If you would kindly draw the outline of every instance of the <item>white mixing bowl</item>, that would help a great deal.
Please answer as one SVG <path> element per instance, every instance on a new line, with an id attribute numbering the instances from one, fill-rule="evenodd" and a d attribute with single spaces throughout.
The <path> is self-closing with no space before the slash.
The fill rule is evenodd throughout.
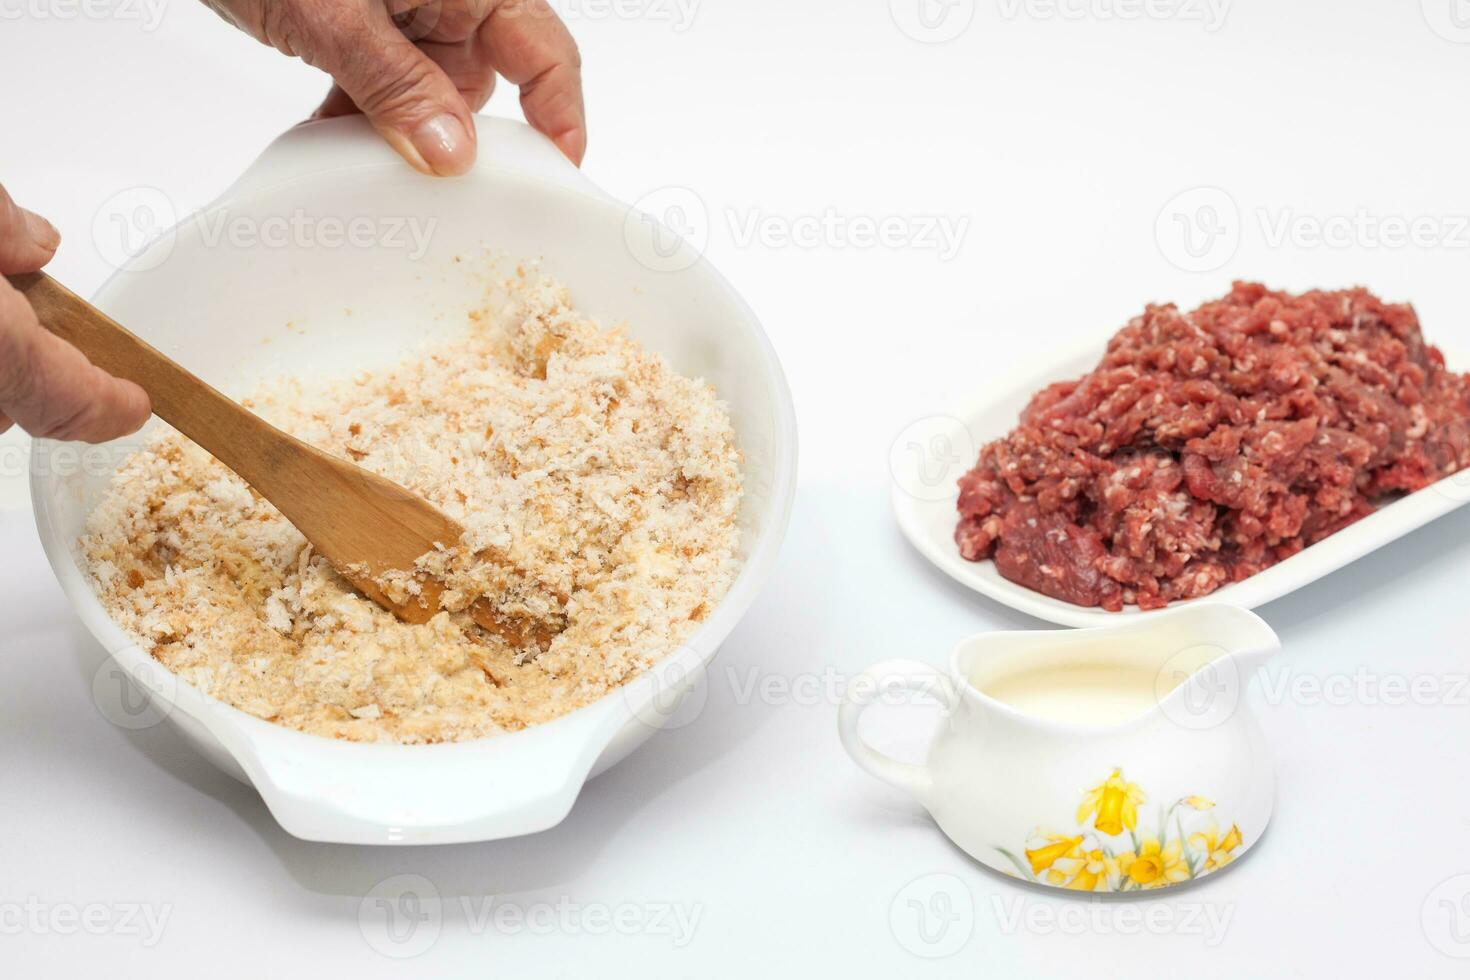
<path id="1" fill-rule="evenodd" d="M 796 432 L 790 394 L 775 354 L 749 307 L 693 249 L 650 217 L 611 200 L 530 129 L 513 122 L 480 119 L 480 161 L 471 175 L 451 180 L 422 177 L 405 166 L 359 118 L 310 123 L 280 137 L 219 201 L 178 225 L 128 262 L 94 298 L 100 307 L 213 384 L 237 396 L 271 376 L 333 377 L 388 363 L 436 333 L 457 330 L 482 299 L 487 279 L 474 257 L 486 246 L 514 258 L 536 257 L 569 287 L 579 308 L 609 324 L 627 321 L 630 334 L 684 373 L 709 379 L 729 406 L 745 463 L 740 552 L 744 569 L 728 595 L 689 642 L 625 688 L 560 719 L 516 733 L 468 743 L 422 746 L 357 744 L 311 736 L 265 722 L 209 697 L 163 670 L 114 623 L 101 605 L 79 557 L 78 536 L 132 438 L 87 456 L 88 465 L 59 466 L 55 443 L 36 442 L 32 486 L 40 537 L 61 584 L 85 625 L 182 734 L 216 765 L 255 786 L 281 826 L 302 839 L 355 843 L 446 843 L 503 838 L 547 829 L 565 818 L 585 781 L 623 758 L 660 726 L 752 602 L 771 570 L 789 519 L 796 477 Z"/>

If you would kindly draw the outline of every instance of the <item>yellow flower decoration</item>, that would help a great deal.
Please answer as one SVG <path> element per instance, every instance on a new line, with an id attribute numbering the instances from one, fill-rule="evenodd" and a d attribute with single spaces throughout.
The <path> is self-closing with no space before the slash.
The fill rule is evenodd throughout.
<path id="1" fill-rule="evenodd" d="M 1178 796 L 1170 807 L 1160 807 L 1156 835 L 1138 831 L 1139 807 L 1149 799 L 1138 784 L 1127 781 L 1120 766 L 1098 785 L 1087 791 L 1077 812 L 1075 834 L 1035 828 L 1027 839 L 1021 856 L 999 845 L 994 849 L 1014 867 L 1021 878 L 1054 887 L 1083 892 L 1108 892 L 1169 887 L 1215 871 L 1230 863 L 1243 846 L 1242 832 L 1235 823 L 1222 835 L 1215 815 L 1193 817 L 1216 809 L 1215 800 L 1199 795 Z"/>
<path id="2" fill-rule="evenodd" d="M 1157 838 L 1145 838 L 1137 852 L 1126 852 L 1118 858 L 1120 872 L 1145 889 L 1164 887 L 1188 880 L 1191 876 L 1190 870 L 1182 855 L 1181 841 L 1176 838 L 1163 847 Z"/>
<path id="3" fill-rule="evenodd" d="M 1147 797 L 1138 785 L 1124 780 L 1120 769 L 1115 769 L 1105 782 L 1087 792 L 1077 814 L 1077 822 L 1083 825 L 1089 816 L 1096 814 L 1095 826 L 1098 831 L 1111 836 L 1121 834 L 1125 828 L 1131 831 L 1137 827 L 1137 807 L 1146 801 Z"/>
<path id="4" fill-rule="evenodd" d="M 1192 834 L 1189 838 L 1189 846 L 1206 854 L 1205 870 L 1216 870 L 1234 860 L 1233 851 L 1241 845 L 1242 837 L 1237 825 L 1232 825 L 1230 831 L 1221 839 L 1218 826 L 1212 822 L 1206 830 Z"/>
<path id="5" fill-rule="evenodd" d="M 1046 834 L 1042 837 L 1050 843 L 1034 848 L 1028 848 L 1024 852 L 1034 874 L 1039 876 L 1044 871 L 1050 869 L 1057 860 L 1081 852 L 1082 836 L 1068 837 L 1062 835 Z"/>
<path id="6" fill-rule="evenodd" d="M 1120 875 L 1118 859 L 1110 858 L 1101 849 L 1081 850 L 1080 856 L 1069 856 L 1056 860 L 1047 876 L 1047 883 L 1073 890 L 1086 891 L 1111 891 Z"/>

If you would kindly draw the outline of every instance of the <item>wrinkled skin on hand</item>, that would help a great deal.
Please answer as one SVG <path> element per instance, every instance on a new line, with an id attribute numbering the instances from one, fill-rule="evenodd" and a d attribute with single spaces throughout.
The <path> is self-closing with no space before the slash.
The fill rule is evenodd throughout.
<path id="1" fill-rule="evenodd" d="M 575 163 L 580 164 L 587 145 L 579 53 L 570 33 L 544 0 L 204 0 L 217 13 L 258 40 L 327 72 L 336 82 L 316 115 L 329 116 L 361 111 L 396 150 L 417 169 L 435 175 L 460 175 L 472 165 L 476 150 L 471 114 L 487 103 L 498 75 L 517 86 L 526 120 L 553 141 Z"/>
<path id="2" fill-rule="evenodd" d="M 544 0 L 205 0 L 212 9 L 256 39 L 327 72 L 335 82 L 316 115 L 322 117 L 361 111 L 409 164 L 430 175 L 455 175 L 469 170 L 477 151 L 471 114 L 488 102 L 498 75 L 518 86 L 525 118 L 579 165 L 587 145 L 579 53 L 567 29 Z M 150 415 L 149 398 L 138 385 L 112 377 L 90 363 L 80 351 L 43 329 L 25 296 L 0 278 L 0 432 L 16 424 L 35 436 L 101 442 L 138 430 Z M 34 273 L 50 261 L 59 243 L 59 232 L 44 219 L 18 206 L 0 186 L 0 274 Z"/>
<path id="3" fill-rule="evenodd" d="M 80 351 L 43 328 L 25 297 L 0 277 L 0 432 L 16 424 L 34 436 L 101 443 L 137 430 L 146 422 L 151 412 L 147 395 L 135 384 L 112 377 L 90 363 Z M 0 186 L 0 276 L 38 271 L 52 259 L 61 235 L 47 221 L 15 204 L 4 188 Z"/>

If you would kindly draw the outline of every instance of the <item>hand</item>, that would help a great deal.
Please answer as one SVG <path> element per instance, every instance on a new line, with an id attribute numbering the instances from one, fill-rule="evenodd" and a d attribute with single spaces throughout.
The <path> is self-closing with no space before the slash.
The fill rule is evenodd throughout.
<path id="1" fill-rule="evenodd" d="M 425 173 L 449 176 L 466 172 L 474 162 L 476 146 L 471 114 L 488 102 L 498 73 L 520 88 L 520 99 L 527 122 L 551 139 L 575 163 L 580 164 L 587 142 L 578 50 L 568 30 L 544 0 L 205 0 L 216 12 L 258 40 L 327 72 L 336 83 L 316 115 L 320 117 L 360 111 L 408 162 Z"/>
<path id="2" fill-rule="evenodd" d="M 55 228 L 37 215 L 18 207 L 0 186 L 0 433 L 17 423 L 33 436 L 103 443 L 139 429 L 151 414 L 148 396 L 138 385 L 115 378 L 91 364 L 79 350 L 42 328 L 28 301 L 2 277 L 36 271 L 50 261 L 61 239 Z"/>

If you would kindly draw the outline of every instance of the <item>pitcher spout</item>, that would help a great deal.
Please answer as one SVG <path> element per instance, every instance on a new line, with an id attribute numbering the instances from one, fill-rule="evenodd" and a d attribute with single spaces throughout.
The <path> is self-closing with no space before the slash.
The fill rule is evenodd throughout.
<path id="1" fill-rule="evenodd" d="M 1280 639 L 1260 617 L 1245 609 L 1224 604 L 1212 603 L 1181 609 L 1180 625 L 1187 625 L 1190 642 L 1176 651 L 1160 673 L 1159 703 L 1167 717 L 1190 728 L 1207 727 L 1221 722 L 1233 714 L 1251 677 L 1280 650 Z"/>
<path id="2" fill-rule="evenodd" d="M 1281 649 L 1280 639 L 1271 627 L 1258 615 L 1243 608 L 1225 604 L 1213 604 L 1208 614 L 1207 628 L 1220 630 L 1221 645 L 1230 655 L 1247 679 L 1274 657 Z"/>

